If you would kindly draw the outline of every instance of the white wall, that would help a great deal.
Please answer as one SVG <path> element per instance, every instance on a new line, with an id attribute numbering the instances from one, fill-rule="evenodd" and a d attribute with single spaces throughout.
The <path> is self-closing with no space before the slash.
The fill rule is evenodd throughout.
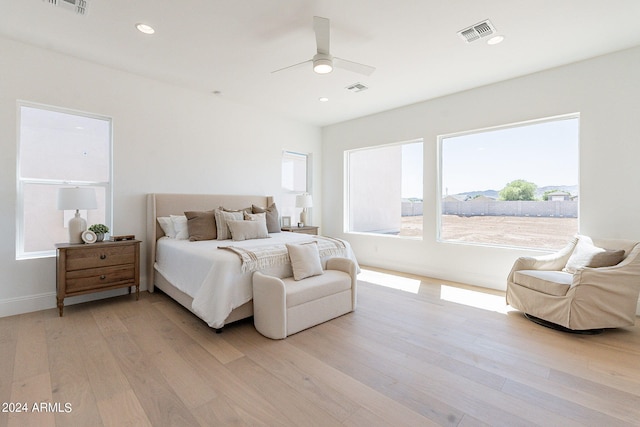
<path id="1" fill-rule="evenodd" d="M 638 165 L 640 154 L 640 47 L 582 62 L 358 119 L 323 128 L 323 227 L 325 233 L 350 240 L 361 264 L 397 270 L 499 289 L 506 289 L 506 278 L 515 258 L 533 252 L 513 249 L 436 242 L 437 198 L 437 135 L 482 128 L 576 112 L 581 113 L 580 150 L 580 232 L 591 236 L 640 240 L 640 207 Z M 397 237 L 349 234 L 343 233 L 343 154 L 345 150 L 409 140 L 424 137 L 424 239 L 420 241 L 402 239 Z"/>
<path id="2" fill-rule="evenodd" d="M 15 243 L 17 120 L 17 99 L 105 115 L 113 118 L 114 158 L 114 234 L 134 234 L 140 239 L 145 240 L 145 193 L 156 192 L 264 194 L 278 196 L 281 190 L 281 158 L 283 150 L 311 153 L 314 163 L 314 203 L 321 204 L 320 154 L 321 132 L 319 128 L 279 118 L 267 111 L 260 111 L 236 104 L 214 95 L 186 90 L 6 39 L 0 38 L 0 218 L 2 225 L 0 232 L 0 316 L 47 308 L 55 307 L 55 258 L 15 261 Z M 98 297 L 93 295 L 68 300 L 66 304 Z M 321 212 L 316 208 L 313 221 L 320 224 Z M 146 255 L 145 241 L 141 252 Z"/>

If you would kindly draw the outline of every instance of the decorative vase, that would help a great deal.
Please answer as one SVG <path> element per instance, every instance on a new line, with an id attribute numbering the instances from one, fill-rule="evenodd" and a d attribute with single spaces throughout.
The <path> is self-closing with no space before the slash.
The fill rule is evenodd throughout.
<path id="1" fill-rule="evenodd" d="M 95 233 L 96 235 L 96 241 L 99 242 L 103 241 L 104 237 L 104 233 Z"/>

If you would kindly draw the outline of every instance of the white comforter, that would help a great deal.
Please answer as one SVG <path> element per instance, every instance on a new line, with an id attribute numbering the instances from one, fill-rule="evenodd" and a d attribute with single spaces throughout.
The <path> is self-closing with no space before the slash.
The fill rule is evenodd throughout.
<path id="1" fill-rule="evenodd" d="M 217 248 L 231 245 L 251 249 L 262 246 L 271 246 L 276 244 L 297 243 L 313 240 L 314 236 L 296 233 L 283 232 L 270 234 L 270 238 L 243 241 L 217 240 L 191 242 L 187 240 L 177 240 L 164 237 L 158 240 L 157 245 L 155 269 L 177 288 L 193 298 L 192 310 L 211 327 L 220 328 L 231 311 L 252 299 L 252 272 L 242 273 L 240 257 L 231 251 Z M 290 263 L 261 270 L 265 273 L 279 277 L 288 277 L 292 275 Z M 349 244 L 345 241 L 347 256 L 357 262 Z"/>

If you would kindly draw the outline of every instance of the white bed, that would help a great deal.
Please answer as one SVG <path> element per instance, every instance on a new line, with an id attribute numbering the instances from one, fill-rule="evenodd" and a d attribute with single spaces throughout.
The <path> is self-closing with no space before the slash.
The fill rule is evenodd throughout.
<path id="1" fill-rule="evenodd" d="M 265 207 L 272 203 L 272 198 L 263 196 L 217 195 L 164 194 L 149 194 L 148 199 L 148 233 L 150 237 L 150 248 L 148 273 L 151 278 L 150 293 L 157 287 L 205 321 L 212 328 L 219 329 L 229 323 L 252 315 L 252 270 L 246 268 L 243 272 L 243 264 L 239 255 L 233 251 L 219 248 L 223 246 L 231 246 L 253 250 L 266 247 L 282 246 L 286 243 L 309 241 L 317 238 L 309 235 L 288 232 L 270 233 L 268 238 L 242 241 L 220 240 L 191 241 L 171 239 L 165 236 L 157 221 L 158 216 L 181 215 L 186 211 L 201 210 L 211 210 L 221 206 L 230 209 L 242 209 L 253 205 Z M 288 277 L 292 275 L 290 263 L 279 263 L 259 270 L 280 277 Z M 343 256 L 355 259 L 348 242 L 338 241 L 344 245 Z M 326 252 L 322 262 L 333 256 Z M 318 238 L 328 245 L 327 239 Z"/>

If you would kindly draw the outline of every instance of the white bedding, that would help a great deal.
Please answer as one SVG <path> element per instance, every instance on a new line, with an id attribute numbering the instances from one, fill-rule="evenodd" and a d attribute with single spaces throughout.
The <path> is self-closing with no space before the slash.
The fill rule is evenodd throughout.
<path id="1" fill-rule="evenodd" d="M 231 311 L 252 299 L 252 272 L 242 273 L 240 257 L 231 251 L 217 248 L 232 245 L 248 249 L 279 244 L 313 241 L 314 236 L 298 233 L 282 232 L 270 234 L 270 238 L 241 241 L 219 240 L 195 241 L 179 240 L 163 237 L 157 241 L 155 269 L 177 288 L 193 298 L 192 310 L 211 327 L 220 328 Z M 279 277 L 289 277 L 293 274 L 289 263 L 260 270 L 265 273 Z M 347 256 L 357 262 L 349 244 L 345 241 Z"/>

